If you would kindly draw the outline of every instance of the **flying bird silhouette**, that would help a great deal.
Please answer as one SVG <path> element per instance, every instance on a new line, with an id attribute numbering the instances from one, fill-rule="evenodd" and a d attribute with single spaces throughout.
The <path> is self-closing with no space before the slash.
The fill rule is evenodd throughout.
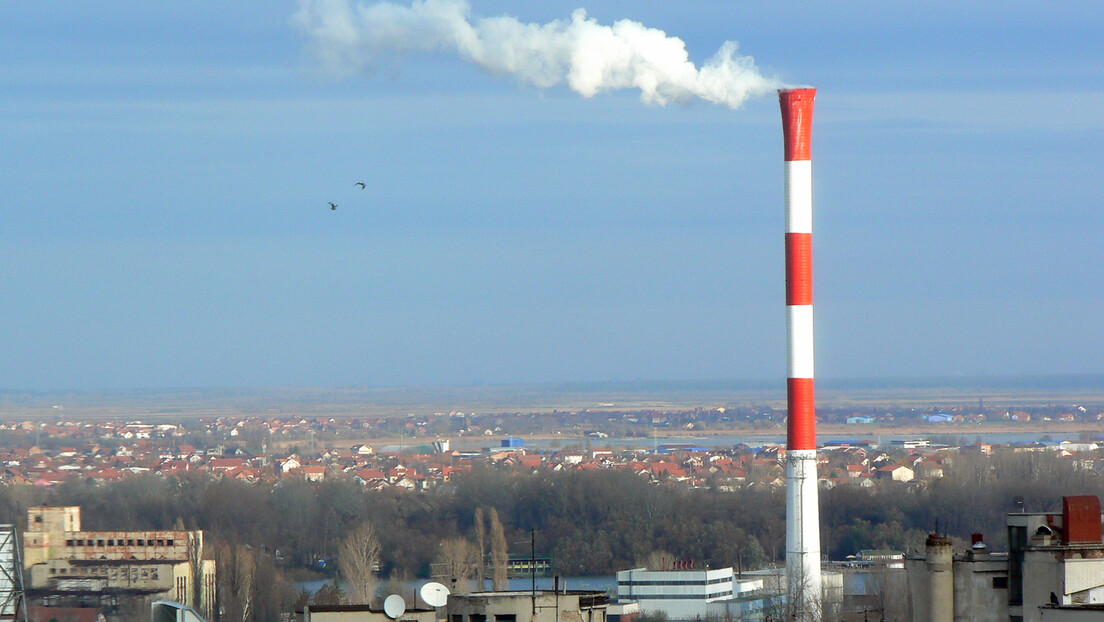
<path id="1" fill-rule="evenodd" d="M 332 210 L 336 210 L 338 206 L 338 205 L 332 202 L 329 202 L 330 208 Z"/>
<path id="2" fill-rule="evenodd" d="M 364 182 L 358 182 L 354 185 L 357 186 L 359 186 L 362 190 L 366 188 L 366 186 Z"/>

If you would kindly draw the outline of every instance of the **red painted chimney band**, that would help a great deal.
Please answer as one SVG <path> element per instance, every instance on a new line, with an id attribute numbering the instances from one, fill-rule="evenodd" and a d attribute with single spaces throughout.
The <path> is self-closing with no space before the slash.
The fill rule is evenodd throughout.
<path id="1" fill-rule="evenodd" d="M 787 436 L 787 448 L 793 450 L 816 450 L 814 378 L 788 378 L 787 383 L 788 405 Z"/>
<path id="2" fill-rule="evenodd" d="M 786 161 L 811 160 L 811 131 L 813 116 L 813 111 L 816 89 L 809 88 L 778 91 L 782 115 Z"/>
<path id="3" fill-rule="evenodd" d="M 786 255 L 786 305 L 809 305 L 813 303 L 812 271 L 812 233 L 786 233 L 785 237 Z"/>

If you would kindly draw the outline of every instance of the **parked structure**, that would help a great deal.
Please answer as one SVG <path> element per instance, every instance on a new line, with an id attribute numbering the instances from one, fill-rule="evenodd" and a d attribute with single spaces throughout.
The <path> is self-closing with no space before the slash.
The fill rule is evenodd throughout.
<path id="1" fill-rule="evenodd" d="M 33 507 L 28 509 L 28 528 L 23 534 L 24 565 L 27 599 L 34 604 L 53 606 L 92 605 L 114 611 L 125 601 L 146 608 L 157 600 L 172 600 L 194 608 L 207 618 L 212 618 L 216 586 L 215 561 L 204 558 L 203 531 L 85 531 L 81 529 L 80 508 L 75 506 L 61 507 Z"/>

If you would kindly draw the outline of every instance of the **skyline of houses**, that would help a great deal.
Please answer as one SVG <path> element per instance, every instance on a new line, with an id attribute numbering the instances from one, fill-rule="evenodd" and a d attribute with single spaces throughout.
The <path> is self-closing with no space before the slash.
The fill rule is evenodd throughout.
<path id="1" fill-rule="evenodd" d="M 479 438 L 481 448 L 463 451 L 450 449 L 450 443 L 432 432 L 441 427 L 425 417 L 397 421 L 404 438 L 409 434 L 410 446 L 352 441 L 375 425 L 396 426 L 394 419 L 341 419 L 330 417 L 225 417 L 193 419 L 183 423 L 147 423 L 140 421 L 9 421 L 0 424 L 5 447 L 0 448 L 0 483 L 51 486 L 75 477 L 98 484 L 150 473 L 172 476 L 194 473 L 268 484 L 291 477 L 317 482 L 329 479 L 349 479 L 368 489 L 420 490 L 440 485 L 458 473 L 480 466 L 530 472 L 572 470 L 623 469 L 659 484 L 701 488 L 735 489 L 745 486 L 784 487 L 784 446 L 778 443 L 736 444 L 720 447 L 703 447 L 686 443 L 657 443 L 648 448 L 615 446 L 618 437 L 604 430 L 580 428 L 559 440 L 532 436 L 528 447 L 525 438 L 472 421 L 470 416 L 453 411 L 445 419 L 460 421 L 455 437 Z M 1084 469 L 1104 469 L 1099 444 L 1091 439 L 1009 444 L 983 443 L 979 435 L 973 443 L 957 446 L 922 440 L 889 443 L 880 448 L 875 441 L 829 442 L 821 445 L 819 475 L 821 487 L 850 486 L 870 487 L 883 483 L 920 486 L 945 475 L 945 468 L 960 456 L 989 455 L 996 451 L 1053 451 Z M 350 443 L 338 445 L 343 433 Z"/>

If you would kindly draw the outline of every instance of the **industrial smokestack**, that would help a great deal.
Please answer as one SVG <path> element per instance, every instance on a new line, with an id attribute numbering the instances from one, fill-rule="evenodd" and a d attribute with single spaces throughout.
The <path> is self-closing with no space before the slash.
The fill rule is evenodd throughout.
<path id="1" fill-rule="evenodd" d="M 951 539 L 935 534 L 930 534 L 925 542 L 926 563 L 929 574 L 930 588 L 928 607 L 928 620 L 935 622 L 952 622 L 954 617 L 953 550 Z"/>
<path id="2" fill-rule="evenodd" d="M 788 359 L 787 397 L 788 403 L 787 460 L 786 561 L 789 606 L 796 620 L 807 621 L 819 619 L 821 610 L 821 578 L 814 389 L 814 360 L 812 274 L 812 215 L 811 130 L 816 90 L 811 88 L 779 90 L 785 148 L 785 194 L 786 212 L 785 227 L 787 331 Z"/>

